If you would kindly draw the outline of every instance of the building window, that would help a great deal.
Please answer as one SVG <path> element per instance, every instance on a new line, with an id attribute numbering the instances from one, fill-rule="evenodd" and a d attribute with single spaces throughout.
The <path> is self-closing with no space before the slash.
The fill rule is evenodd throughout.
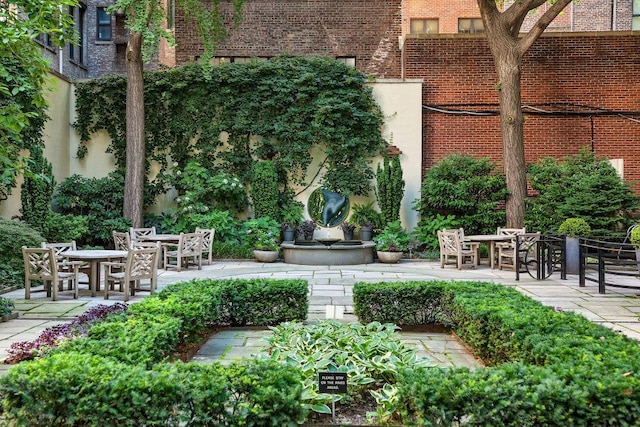
<path id="1" fill-rule="evenodd" d="M 633 8 L 632 15 L 633 13 L 632 22 L 632 30 L 640 30 L 640 0 L 634 0 L 633 3 Z"/>
<path id="2" fill-rule="evenodd" d="M 458 18 L 458 33 L 484 33 L 484 27 L 483 22 L 481 18 Z"/>
<path id="3" fill-rule="evenodd" d="M 108 14 L 105 7 L 97 7 L 97 41 L 111 41 L 112 37 L 111 26 L 111 15 Z"/>
<path id="4" fill-rule="evenodd" d="M 435 34 L 439 33 L 439 23 L 438 19 L 413 19 L 413 17 L 410 21 L 410 34 Z"/>
<path id="5" fill-rule="evenodd" d="M 356 66 L 356 57 L 336 57 L 336 61 L 341 62 L 347 66 L 350 67 L 355 68 Z"/>

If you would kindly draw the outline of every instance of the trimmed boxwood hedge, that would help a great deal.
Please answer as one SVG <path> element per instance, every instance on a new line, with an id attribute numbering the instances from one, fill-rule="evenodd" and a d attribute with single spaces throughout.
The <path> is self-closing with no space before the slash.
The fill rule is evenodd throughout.
<path id="1" fill-rule="evenodd" d="M 127 312 L 114 316 L 92 327 L 85 336 L 60 345 L 48 357 L 18 364 L 0 379 L 0 393 L 3 425 L 55 426 L 172 425 L 188 426 L 223 425 L 295 425 L 306 419 L 306 412 L 301 403 L 302 381 L 296 369 L 269 361 L 244 360 L 227 367 L 177 362 L 169 363 L 179 344 L 197 339 L 200 333 L 213 325 L 273 325 L 286 321 L 304 321 L 308 310 L 307 282 L 302 280 L 256 280 L 196 280 L 169 286 L 157 294 L 129 307 Z"/>
<path id="2" fill-rule="evenodd" d="M 611 426 L 640 425 L 640 343 L 576 314 L 555 311 L 505 286 L 476 282 L 436 282 L 356 283 L 354 287 L 354 308 L 361 321 L 391 322 L 401 325 L 416 325 L 435 322 L 451 328 L 490 368 L 478 370 L 429 368 L 409 370 L 403 373 L 398 385 L 399 400 L 402 414 L 407 423 L 421 425 L 520 426 Z"/>

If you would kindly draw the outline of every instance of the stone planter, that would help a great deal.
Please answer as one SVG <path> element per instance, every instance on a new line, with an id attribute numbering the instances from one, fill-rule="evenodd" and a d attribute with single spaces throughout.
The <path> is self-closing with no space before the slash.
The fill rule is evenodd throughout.
<path id="1" fill-rule="evenodd" d="M 279 254 L 279 251 L 254 250 L 253 253 L 256 260 L 256 261 L 261 262 L 269 262 L 267 263 L 275 262 L 278 258 Z"/>
<path id="2" fill-rule="evenodd" d="M 385 263 L 397 263 L 401 260 L 403 256 L 403 252 L 393 252 L 381 251 L 377 251 L 377 255 L 380 262 Z"/>

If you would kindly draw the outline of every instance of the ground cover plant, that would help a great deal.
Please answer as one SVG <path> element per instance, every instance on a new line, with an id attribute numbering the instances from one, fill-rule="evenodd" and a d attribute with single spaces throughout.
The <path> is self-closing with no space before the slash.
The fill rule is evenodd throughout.
<path id="1" fill-rule="evenodd" d="M 435 282 L 356 283 L 354 287 L 354 309 L 362 322 L 379 321 L 407 325 L 437 323 L 451 328 L 490 368 L 471 371 L 467 369 L 416 368 L 404 371 L 398 381 L 398 411 L 406 423 L 421 425 L 516 426 L 564 426 L 637 425 L 640 421 L 640 345 L 635 341 L 573 313 L 557 312 L 508 287 L 480 282 Z"/>
<path id="2" fill-rule="evenodd" d="M 316 324 L 286 323 L 271 328 L 274 334 L 267 339 L 269 345 L 266 351 L 270 360 L 283 362 L 300 370 L 303 386 L 302 403 L 304 407 L 319 413 L 332 413 L 328 405 L 332 402 L 341 402 L 348 404 L 359 395 L 369 392 L 374 398 L 378 407 L 376 412 L 368 414 L 369 418 L 375 418 L 377 422 L 388 422 L 394 414 L 396 394 L 395 384 L 401 371 L 410 367 L 425 367 L 431 364 L 427 358 L 416 357 L 416 350 L 401 342 L 395 325 L 372 322 L 366 325 L 355 323 L 344 324 L 331 320 L 325 320 Z M 345 395 L 318 393 L 318 373 L 322 372 L 346 372 L 348 391 Z"/>

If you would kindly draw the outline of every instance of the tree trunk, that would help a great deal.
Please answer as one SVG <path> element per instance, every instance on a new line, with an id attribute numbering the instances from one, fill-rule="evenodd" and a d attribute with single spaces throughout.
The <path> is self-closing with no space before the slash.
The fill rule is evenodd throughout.
<path id="1" fill-rule="evenodd" d="M 144 104 L 144 89 L 142 51 L 142 35 L 138 33 L 132 33 L 128 42 L 126 55 L 127 63 L 126 126 L 126 163 L 124 193 L 124 204 L 123 209 L 124 217 L 131 220 L 133 227 L 141 227 L 143 222 L 143 197 L 145 174 L 145 137 Z"/>
<path id="2" fill-rule="evenodd" d="M 527 190 L 526 177 L 526 167 L 524 151 L 523 126 L 524 121 L 521 106 L 521 75 L 520 66 L 522 58 L 516 46 L 506 46 L 502 45 L 496 56 L 496 67 L 499 79 L 499 97 L 501 116 L 501 125 L 503 145 L 503 165 L 505 173 L 507 188 L 509 192 L 506 202 L 506 228 L 520 228 L 524 226 L 525 203 Z"/>

